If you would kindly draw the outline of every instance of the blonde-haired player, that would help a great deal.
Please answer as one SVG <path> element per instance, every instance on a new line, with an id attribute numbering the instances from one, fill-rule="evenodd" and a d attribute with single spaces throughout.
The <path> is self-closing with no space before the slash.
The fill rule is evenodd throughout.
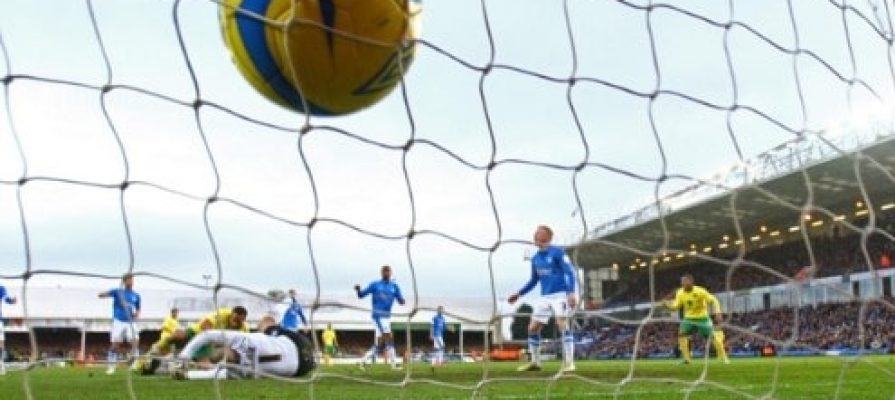
<path id="1" fill-rule="evenodd" d="M 720 325 L 722 312 L 720 304 L 716 297 L 703 287 L 694 285 L 694 280 L 692 274 L 684 274 L 681 278 L 682 287 L 677 290 L 673 301 L 663 301 L 666 307 L 673 310 L 683 309 L 684 315 L 680 325 L 678 336 L 679 347 L 686 364 L 691 363 L 691 356 L 689 342 L 689 335 L 696 331 L 706 339 L 710 338 L 719 358 L 726 364 L 729 362 L 724 345 L 724 336 L 723 331 L 714 329 L 713 320 Z M 712 318 L 709 318 L 709 307 L 713 309 Z"/>
<path id="2" fill-rule="evenodd" d="M 507 298 L 508 303 L 512 304 L 539 284 L 541 288 L 541 296 L 535 303 L 528 330 L 529 334 L 528 342 L 531 362 L 518 368 L 519 371 L 541 371 L 540 355 L 541 328 L 548 323 L 551 316 L 555 317 L 557 328 L 562 331 L 562 351 L 563 357 L 562 372 L 573 372 L 576 368 L 574 364 L 574 337 L 571 330 L 570 321 L 577 304 L 576 273 L 562 248 L 551 245 L 553 234 L 552 228 L 542 225 L 537 227 L 533 238 L 538 250 L 531 259 L 531 273 L 529 282 L 521 289 Z"/>

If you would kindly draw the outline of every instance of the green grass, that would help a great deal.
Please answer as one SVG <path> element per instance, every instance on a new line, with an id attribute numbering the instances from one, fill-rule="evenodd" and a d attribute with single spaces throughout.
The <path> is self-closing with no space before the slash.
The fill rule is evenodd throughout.
<path id="1" fill-rule="evenodd" d="M 365 373 L 347 365 L 320 369 L 316 382 L 285 382 L 269 379 L 218 382 L 204 381 L 175 381 L 165 376 L 146 377 L 129 374 L 121 368 L 115 376 L 106 376 L 100 368 L 39 368 L 28 372 L 16 371 L 0 377 L 0 400 L 26 399 L 25 386 L 35 399 L 128 399 L 130 386 L 138 399 L 196 399 L 217 398 L 217 393 L 228 399 L 352 399 L 433 399 L 444 400 L 476 397 L 484 399 L 539 399 L 547 397 L 558 399 L 612 398 L 616 393 L 620 399 L 666 399 L 685 398 L 706 400 L 750 398 L 771 394 L 774 399 L 895 399 L 895 357 L 881 356 L 855 359 L 831 358 L 737 359 L 730 366 L 710 361 L 707 367 L 701 360 L 685 367 L 673 361 L 637 361 L 631 379 L 627 379 L 631 363 L 624 361 L 578 361 L 578 373 L 552 380 L 559 365 L 549 362 L 541 373 L 516 373 L 517 363 L 455 364 L 446 366 L 433 373 L 424 364 L 414 364 L 410 373 L 392 371 L 384 366 L 377 366 Z"/>

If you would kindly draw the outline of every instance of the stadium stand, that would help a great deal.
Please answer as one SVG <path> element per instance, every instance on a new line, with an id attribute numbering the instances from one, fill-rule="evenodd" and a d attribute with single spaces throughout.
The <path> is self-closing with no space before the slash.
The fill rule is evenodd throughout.
<path id="1" fill-rule="evenodd" d="M 895 346 L 895 310 L 879 302 L 824 303 L 815 307 L 805 306 L 796 310 L 790 307 L 754 312 L 732 314 L 727 322 L 728 326 L 746 327 L 750 334 L 728 329 L 727 344 L 734 356 L 757 356 L 768 342 L 757 341 L 755 334 L 769 337 L 774 340 L 785 342 L 792 339 L 792 345 L 777 351 L 795 354 L 816 354 L 825 352 L 852 353 L 863 350 L 868 352 L 889 353 Z M 638 325 L 601 324 L 596 320 L 591 320 L 575 333 L 579 342 L 587 344 L 578 348 L 578 357 L 599 359 L 630 358 L 638 332 Z M 646 323 L 639 332 L 640 342 L 637 356 L 644 358 L 666 358 L 675 357 L 677 322 L 665 322 Z M 700 340 L 694 340 L 693 350 L 704 349 L 705 344 Z M 864 318 L 863 323 L 859 324 L 857 316 L 863 312 Z M 862 325 L 864 332 L 863 339 L 860 333 Z M 893 298 L 882 299 L 891 303 Z"/>
<path id="2" fill-rule="evenodd" d="M 743 289 L 776 284 L 784 281 L 779 277 L 753 267 L 744 266 L 736 269 L 731 276 L 730 288 L 727 284 L 727 269 L 710 262 L 695 262 L 674 267 L 657 270 L 655 274 L 657 297 L 661 297 L 679 287 L 679 276 L 687 271 L 697 276 L 698 284 L 716 292 Z M 859 234 L 843 235 L 835 226 L 832 230 L 812 237 L 811 245 L 817 263 L 814 278 L 843 275 L 855 272 L 869 271 L 868 264 L 860 245 L 861 238 Z M 743 258 L 769 267 L 787 277 L 794 277 L 802 268 L 811 265 L 804 241 L 794 240 L 780 245 L 754 249 Z M 611 300 L 606 302 L 605 306 L 613 306 L 623 304 L 633 304 L 650 300 L 649 293 L 648 274 L 629 274 L 629 280 L 623 283 L 619 292 L 610 296 Z M 891 258 L 895 250 L 891 241 L 878 233 L 868 237 L 867 248 L 874 269 L 891 268 Z M 890 233 L 895 233 L 895 215 L 889 213 L 880 215 L 881 219 L 877 224 Z M 725 254 L 723 258 L 732 259 L 736 254 Z"/>

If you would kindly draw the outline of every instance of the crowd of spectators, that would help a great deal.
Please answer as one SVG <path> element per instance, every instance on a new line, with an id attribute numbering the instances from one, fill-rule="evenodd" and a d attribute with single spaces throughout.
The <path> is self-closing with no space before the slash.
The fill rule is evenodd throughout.
<path id="1" fill-rule="evenodd" d="M 743 259 L 749 262 L 759 264 L 764 268 L 743 263 L 736 265 L 732 262 L 737 256 L 737 249 L 722 254 L 716 253 L 711 255 L 728 261 L 722 264 L 713 262 L 697 261 L 675 266 L 656 268 L 654 275 L 655 283 L 655 298 L 660 299 L 672 293 L 679 285 L 679 278 L 685 271 L 694 274 L 698 284 L 714 292 L 718 292 L 779 284 L 800 277 L 800 272 L 809 271 L 811 276 L 815 278 L 848 274 L 876 269 L 892 267 L 892 259 L 895 254 L 895 243 L 882 234 L 876 233 L 868 236 L 866 243 L 867 256 L 860 235 L 851 231 L 847 233 L 837 225 L 829 230 L 811 237 L 810 248 L 814 258 L 813 264 L 809 254 L 809 245 L 798 237 L 788 242 L 750 249 Z M 650 275 L 643 268 L 635 271 L 625 271 L 615 293 L 604 293 L 606 307 L 650 301 Z M 895 212 L 880 216 L 877 226 L 890 232 L 895 232 Z"/>
<path id="2" fill-rule="evenodd" d="M 815 307 L 781 308 L 755 312 L 730 314 L 724 324 L 728 349 L 735 353 L 752 354 L 769 344 L 779 349 L 808 350 L 816 352 L 836 350 L 882 350 L 891 349 L 895 343 L 895 306 L 892 298 L 884 298 L 876 301 L 821 304 Z M 665 318 L 661 320 L 634 319 L 628 324 L 614 323 L 606 324 L 594 319 L 577 332 L 577 336 L 582 345 L 578 346 L 579 358 L 630 358 L 635 351 L 638 357 L 665 357 L 674 355 L 677 345 L 678 323 Z M 703 349 L 706 343 L 697 335 L 693 335 L 692 349 Z"/>

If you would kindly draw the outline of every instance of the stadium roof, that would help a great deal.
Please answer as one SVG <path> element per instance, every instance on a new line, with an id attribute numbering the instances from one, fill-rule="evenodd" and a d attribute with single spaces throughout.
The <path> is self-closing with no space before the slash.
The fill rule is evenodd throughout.
<path id="1" fill-rule="evenodd" d="M 696 253 L 713 253 L 722 248 L 734 248 L 740 239 L 750 246 L 762 246 L 772 242 L 781 243 L 789 238 L 802 237 L 796 228 L 804 220 L 806 229 L 828 229 L 835 221 L 867 218 L 871 206 L 874 212 L 895 212 L 895 136 L 890 126 L 865 135 L 850 135 L 831 138 L 808 136 L 785 143 L 746 163 L 738 165 L 708 181 L 691 186 L 662 199 L 658 207 L 653 204 L 597 227 L 583 243 L 570 247 L 575 256 L 576 264 L 586 269 L 611 267 L 617 269 L 637 269 L 647 266 L 647 261 L 655 263 L 680 263 Z M 661 210 L 667 230 L 669 255 L 662 254 L 664 235 L 659 215 Z M 814 206 L 808 217 L 804 211 L 812 192 Z M 738 237 L 733 215 L 739 220 L 743 238 Z M 867 197 L 861 192 L 862 183 Z"/>

